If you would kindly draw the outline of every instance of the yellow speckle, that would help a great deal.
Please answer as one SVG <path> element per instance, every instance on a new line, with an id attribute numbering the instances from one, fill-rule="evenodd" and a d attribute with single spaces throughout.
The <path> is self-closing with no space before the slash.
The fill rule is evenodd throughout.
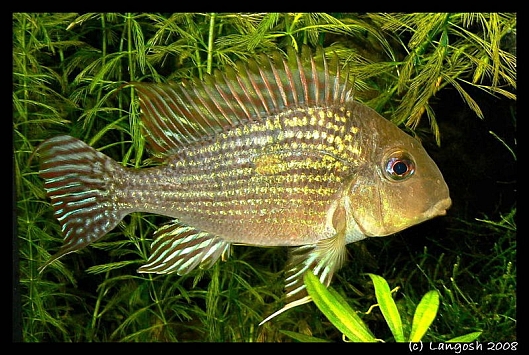
<path id="1" fill-rule="evenodd" d="M 361 149 L 356 146 L 355 146 L 351 148 L 351 152 L 356 155 L 360 155 L 361 153 Z"/>
<path id="2" fill-rule="evenodd" d="M 342 115 L 336 114 L 334 116 L 336 122 L 346 123 L 344 122 L 346 122 L 346 118 Z"/>
<path id="3" fill-rule="evenodd" d="M 336 131 L 336 126 L 330 121 L 328 122 L 327 123 L 325 128 L 331 130 L 331 129 L 335 129 Z"/>
<path id="4" fill-rule="evenodd" d="M 265 155 L 259 156 L 254 159 L 255 169 L 256 172 L 261 175 L 271 175 L 280 173 L 283 169 L 284 161 L 279 155 L 275 154 L 269 154 Z"/>

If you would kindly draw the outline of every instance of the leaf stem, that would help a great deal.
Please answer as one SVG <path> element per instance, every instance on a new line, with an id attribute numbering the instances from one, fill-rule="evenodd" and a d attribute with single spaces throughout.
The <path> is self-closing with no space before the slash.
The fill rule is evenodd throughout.
<path id="1" fill-rule="evenodd" d="M 207 59 L 207 73 L 211 75 L 212 69 L 213 50 L 214 40 L 214 30 L 216 17 L 217 13 L 211 13 L 210 16 L 209 29 L 208 38 Z"/>

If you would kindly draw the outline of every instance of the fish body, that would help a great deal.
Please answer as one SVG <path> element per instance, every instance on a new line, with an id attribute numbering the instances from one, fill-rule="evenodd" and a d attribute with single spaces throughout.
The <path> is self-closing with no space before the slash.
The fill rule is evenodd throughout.
<path id="1" fill-rule="evenodd" d="M 39 148 L 41 159 L 41 175 L 64 234 L 65 244 L 44 266 L 64 255 L 84 247 L 107 234 L 130 212 L 146 212 L 175 218 L 155 232 L 150 259 L 137 271 L 142 272 L 187 274 L 197 267 L 208 268 L 234 244 L 291 247 L 286 269 L 286 306 L 269 317 L 265 321 L 291 307 L 310 301 L 303 284 L 303 275 L 309 269 L 327 285 L 345 260 L 345 245 L 367 237 L 386 236 L 445 213 L 451 203 L 448 188 L 439 170 L 419 142 L 371 109 L 352 99 L 352 86 L 336 65 L 334 72 L 323 55 L 319 61 L 307 54 L 288 59 L 264 57 L 210 76 L 202 82 L 171 84 L 132 83 L 140 98 L 143 132 L 150 145 L 153 155 L 163 161 L 163 165 L 141 169 L 127 168 L 79 140 L 69 136 L 58 136 L 43 142 Z"/>

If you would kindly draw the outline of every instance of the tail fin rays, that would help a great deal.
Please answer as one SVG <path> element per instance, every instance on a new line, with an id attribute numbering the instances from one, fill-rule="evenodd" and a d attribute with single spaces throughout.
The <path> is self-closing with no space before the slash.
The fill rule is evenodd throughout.
<path id="1" fill-rule="evenodd" d="M 107 182 L 116 170 L 121 169 L 119 165 L 108 157 L 78 139 L 68 136 L 58 136 L 45 141 L 38 148 L 41 158 L 40 176 L 44 179 L 44 187 L 55 211 L 54 213 L 61 225 L 64 238 L 64 244 L 59 251 L 48 260 L 39 270 L 41 271 L 52 262 L 67 254 L 83 248 L 102 237 L 114 228 L 124 216 L 116 207 L 111 198 L 111 193 L 107 188 Z"/>

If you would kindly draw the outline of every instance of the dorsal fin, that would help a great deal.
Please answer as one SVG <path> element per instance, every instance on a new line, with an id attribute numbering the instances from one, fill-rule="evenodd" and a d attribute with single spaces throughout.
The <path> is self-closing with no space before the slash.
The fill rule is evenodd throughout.
<path id="1" fill-rule="evenodd" d="M 286 57 L 278 52 L 270 56 L 262 55 L 245 63 L 240 62 L 233 67 L 228 67 L 224 72 L 216 71 L 201 81 L 186 81 L 182 83 L 157 84 L 151 83 L 131 83 L 138 91 L 142 113 L 142 121 L 144 130 L 154 155 L 160 157 L 215 133 L 255 121 L 262 121 L 270 116 L 291 108 L 313 106 L 323 107 L 342 103 L 351 98 L 352 90 L 347 77 L 341 77 L 338 60 L 331 68 L 322 51 L 316 60 L 308 48 L 304 48 L 301 55 L 290 55 Z"/>

